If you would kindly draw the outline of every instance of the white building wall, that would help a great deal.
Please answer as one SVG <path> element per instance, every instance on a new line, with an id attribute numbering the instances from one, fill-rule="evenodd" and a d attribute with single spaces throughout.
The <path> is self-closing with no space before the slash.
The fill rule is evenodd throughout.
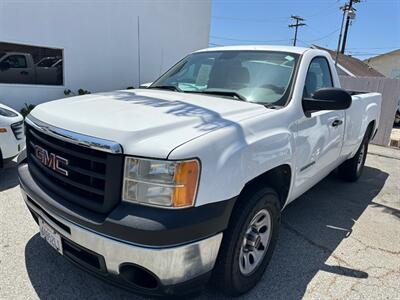
<path id="1" fill-rule="evenodd" d="M 0 41 L 64 49 L 64 86 L 47 86 L 12 84 L 0 84 L 0 102 L 20 110 L 24 103 L 35 104 L 64 97 L 64 89 L 77 90 L 81 88 L 94 92 L 121 89 L 139 84 L 138 46 L 138 16 L 140 27 L 140 83 L 152 81 L 178 60 L 188 53 L 208 46 L 211 12 L 211 0 L 118 1 L 100 0 L 73 1 L 67 0 L 39 1 L 41 0 L 17 1 L 0 0 Z"/>

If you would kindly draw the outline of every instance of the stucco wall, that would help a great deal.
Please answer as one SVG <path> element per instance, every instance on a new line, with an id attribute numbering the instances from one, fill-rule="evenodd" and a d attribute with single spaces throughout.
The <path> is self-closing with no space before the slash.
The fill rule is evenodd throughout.
<path id="1" fill-rule="evenodd" d="M 14 43 L 18 43 L 64 49 L 64 87 L 11 84 L 0 84 L 0 102 L 18 109 L 26 102 L 34 104 L 63 97 L 64 88 L 75 90 L 82 88 L 95 92 L 121 89 L 131 86 L 137 86 L 139 82 L 138 53 L 138 15 L 140 22 L 140 83 L 152 81 L 179 59 L 191 51 L 207 47 L 210 27 L 211 0 L 193 1 L 178 0 L 164 1 L 69 1 L 65 0 L 41 1 L 37 0 L 25 1 L 0 1 L 0 41 Z"/>
<path id="2" fill-rule="evenodd" d="M 400 51 L 398 51 L 391 54 L 389 54 L 367 60 L 366 61 L 367 64 L 377 70 L 381 73 L 387 77 L 400 79 Z"/>

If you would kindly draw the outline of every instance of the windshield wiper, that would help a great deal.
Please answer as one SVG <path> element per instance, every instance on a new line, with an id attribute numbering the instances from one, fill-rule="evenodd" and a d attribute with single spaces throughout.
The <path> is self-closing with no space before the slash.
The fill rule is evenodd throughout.
<path id="1" fill-rule="evenodd" d="M 159 86 L 151 86 L 147 88 L 150 89 L 162 89 L 169 90 L 173 91 L 182 92 L 182 91 L 179 87 L 171 85 L 161 85 Z"/>
<path id="2" fill-rule="evenodd" d="M 263 105 L 267 108 L 272 109 L 278 109 L 282 107 L 283 106 L 273 104 L 273 103 L 268 104 L 258 103 Z"/>
<path id="3" fill-rule="evenodd" d="M 215 95 L 228 96 L 241 101 L 247 101 L 247 99 L 242 95 L 236 92 L 230 91 L 210 91 L 204 90 L 206 91 L 186 91 L 184 92 L 191 93 L 195 93 L 208 94 Z"/>

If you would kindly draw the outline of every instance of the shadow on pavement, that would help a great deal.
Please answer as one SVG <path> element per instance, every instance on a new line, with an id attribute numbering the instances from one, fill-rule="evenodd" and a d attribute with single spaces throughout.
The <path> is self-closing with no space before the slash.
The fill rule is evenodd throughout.
<path id="1" fill-rule="evenodd" d="M 373 207 L 376 207 L 383 208 L 383 212 L 391 215 L 395 217 L 400 219 L 400 210 L 395 208 L 391 207 L 378 203 L 372 203 Z"/>
<path id="2" fill-rule="evenodd" d="M 0 192 L 14 187 L 18 185 L 19 183 L 17 173 L 17 163 L 13 161 L 8 161 L 10 162 L 5 163 L 4 167 L 0 169 Z"/>
<path id="3" fill-rule="evenodd" d="M 327 264 L 326 261 L 341 242 L 352 234 L 352 228 L 354 224 L 385 184 L 388 174 L 377 169 L 369 167 L 365 167 L 363 175 L 357 183 L 346 183 L 331 175 L 309 191 L 285 209 L 282 220 L 283 224 L 278 244 L 270 264 L 261 282 L 251 291 L 242 297 L 249 299 L 300 299 L 304 295 L 308 285 L 318 271 L 322 271 L 360 279 L 367 278 L 368 274 L 360 270 L 353 269 L 344 261 L 334 255 L 335 264 Z M 44 299 L 51 297 L 59 299 L 81 298 L 90 299 L 144 299 L 102 282 L 77 268 L 61 257 L 36 234 L 28 242 L 25 249 L 26 268 L 31 282 L 39 298 Z M 211 290 L 206 290 L 198 299 L 225 299 L 221 294 Z"/>

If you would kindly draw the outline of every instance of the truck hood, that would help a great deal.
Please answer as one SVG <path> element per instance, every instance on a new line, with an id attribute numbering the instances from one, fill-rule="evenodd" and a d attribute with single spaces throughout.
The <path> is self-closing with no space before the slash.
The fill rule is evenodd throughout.
<path id="1" fill-rule="evenodd" d="M 197 94 L 189 94 L 160 90 L 138 89 L 136 90 L 126 90 L 73 97 L 46 103 L 38 106 L 31 112 L 32 116 L 44 122 L 57 127 L 79 133 L 114 141 L 122 145 L 125 154 L 161 158 L 166 158 L 173 149 L 190 140 L 223 127 L 230 126 L 238 126 L 238 121 L 271 111 L 261 105 L 222 98 Z"/>

